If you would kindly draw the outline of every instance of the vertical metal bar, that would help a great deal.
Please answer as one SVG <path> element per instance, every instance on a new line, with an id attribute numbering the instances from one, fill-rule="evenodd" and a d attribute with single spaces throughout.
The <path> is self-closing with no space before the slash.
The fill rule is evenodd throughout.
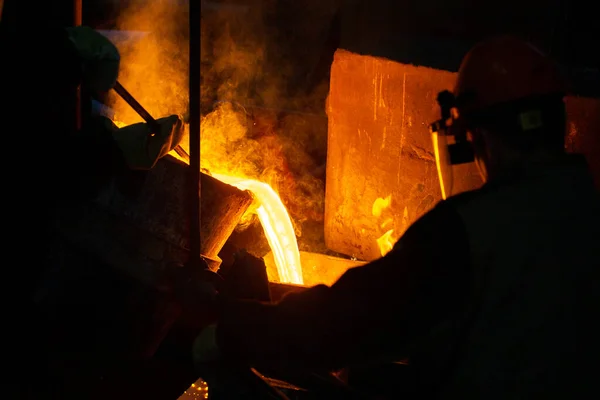
<path id="1" fill-rule="evenodd" d="M 75 127 L 78 132 L 82 126 L 82 118 L 81 114 L 82 108 L 82 104 L 81 87 L 78 87 L 76 92 L 75 105 Z M 73 26 L 78 26 L 82 25 L 82 0 L 73 0 Z"/>
<path id="2" fill-rule="evenodd" d="M 201 237 L 200 233 L 201 221 L 200 199 L 201 195 L 200 164 L 200 87 L 201 83 L 200 72 L 201 57 L 200 52 L 201 47 L 200 42 L 201 0 L 189 0 L 189 137 L 190 159 L 189 177 L 190 203 L 190 254 L 189 265 L 193 267 L 201 265 L 200 252 Z"/>
<path id="3" fill-rule="evenodd" d="M 74 17 L 73 21 L 73 25 L 76 26 L 82 25 L 82 0 L 73 0 L 73 17 Z"/>

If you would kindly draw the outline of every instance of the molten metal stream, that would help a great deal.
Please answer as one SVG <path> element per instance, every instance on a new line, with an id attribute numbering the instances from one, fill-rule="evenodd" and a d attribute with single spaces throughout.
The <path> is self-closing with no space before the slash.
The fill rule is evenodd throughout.
<path id="1" fill-rule="evenodd" d="M 255 180 L 219 174 L 211 174 L 216 178 L 239 189 L 251 191 L 260 203 L 257 212 L 260 221 L 273 254 L 281 283 L 303 284 L 302 269 L 297 241 L 291 220 L 288 213 L 279 196 L 268 184 Z"/>
<path id="2" fill-rule="evenodd" d="M 273 254 L 279 277 L 280 283 L 304 284 L 298 244 L 290 217 L 278 194 L 267 184 L 256 180 L 221 174 L 212 173 L 211 176 L 239 189 L 251 191 L 260 204 L 256 211 Z M 172 152 L 171 155 L 187 163 L 190 161 L 182 157 L 179 154 Z"/>

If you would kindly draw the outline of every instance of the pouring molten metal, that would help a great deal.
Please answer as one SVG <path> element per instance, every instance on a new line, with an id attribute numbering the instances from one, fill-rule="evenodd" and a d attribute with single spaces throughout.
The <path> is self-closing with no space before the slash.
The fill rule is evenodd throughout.
<path id="1" fill-rule="evenodd" d="M 294 229 L 289 215 L 278 194 L 268 184 L 256 180 L 218 174 L 211 174 L 216 178 L 239 189 L 251 191 L 261 204 L 256 210 L 275 259 L 280 282 L 303 285 L 302 269 L 299 251 Z"/>

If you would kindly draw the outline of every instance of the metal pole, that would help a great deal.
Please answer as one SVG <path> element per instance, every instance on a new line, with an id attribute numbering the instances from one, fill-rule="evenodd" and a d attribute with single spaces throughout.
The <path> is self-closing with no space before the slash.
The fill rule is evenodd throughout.
<path id="1" fill-rule="evenodd" d="M 201 238 L 200 232 L 201 222 L 200 200 L 201 196 L 200 163 L 200 91 L 201 79 L 200 75 L 201 53 L 200 35 L 201 5 L 200 0 L 189 0 L 189 148 L 190 162 L 189 175 L 190 181 L 188 186 L 190 191 L 190 257 L 188 263 L 191 267 L 201 266 L 200 250 Z"/>
<path id="2" fill-rule="evenodd" d="M 74 16 L 73 25 L 76 26 L 82 25 L 82 0 L 73 0 L 73 8 Z"/>
<path id="3" fill-rule="evenodd" d="M 81 87 L 77 88 L 75 103 L 75 126 L 77 131 L 81 130 L 82 124 L 82 118 L 81 114 L 82 108 L 82 104 Z M 78 26 L 82 25 L 82 0 L 73 0 L 73 26 Z"/>
<path id="4" fill-rule="evenodd" d="M 114 87 L 115 92 L 130 106 L 131 106 L 133 110 L 137 112 L 140 117 L 147 123 L 150 128 L 152 133 L 155 134 L 159 133 L 160 127 L 157 122 L 147 110 L 124 88 L 118 80 Z M 181 146 L 177 145 L 173 150 L 184 160 L 189 162 L 189 156 Z"/>

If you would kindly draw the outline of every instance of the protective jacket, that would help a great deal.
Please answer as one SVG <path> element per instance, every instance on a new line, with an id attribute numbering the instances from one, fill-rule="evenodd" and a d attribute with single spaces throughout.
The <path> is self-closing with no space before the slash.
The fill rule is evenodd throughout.
<path id="1" fill-rule="evenodd" d="M 5 281 L 10 297 L 10 315 L 6 320 L 9 348 L 16 353 L 9 363 L 15 378 L 10 382 L 20 385 L 19 394 L 25 398 L 48 397 L 48 393 L 59 393 L 58 388 L 64 386 L 61 380 L 49 378 L 52 342 L 48 337 L 51 330 L 44 320 L 32 298 L 45 274 L 62 260 L 51 259 L 49 248 L 56 241 L 51 222 L 53 212 L 59 207 L 67 208 L 93 196 L 118 172 L 127 168 L 124 159 L 110 132 L 99 129 L 88 130 L 85 135 L 77 134 L 74 109 L 78 85 L 81 79 L 81 62 L 65 30 L 59 27 L 25 25 L 24 19 L 19 26 L 8 25 L 8 15 L 4 15 L 0 27 L 0 48 L 4 56 L 0 68 L 0 120 L 3 139 L 3 185 L 5 189 L 3 227 L 8 257 L 14 260 L 5 272 Z M 32 374 L 32 360 L 36 360 L 35 367 L 36 372 Z"/>
<path id="2" fill-rule="evenodd" d="M 415 376 L 415 387 L 423 398 L 529 399 L 538 398 L 582 398 L 598 391 L 595 387 L 598 328 L 594 320 L 599 311 L 600 225 L 600 200 L 584 160 L 578 156 L 570 156 L 551 164 L 546 164 L 523 171 L 510 179 L 487 184 L 478 190 L 455 196 L 441 202 L 409 228 L 390 253 L 377 261 L 349 270 L 331 287 L 321 285 L 287 296 L 276 305 L 242 301 L 229 302 L 224 305 L 216 334 L 220 350 L 226 357 L 259 366 L 330 368 L 408 359 Z"/>

